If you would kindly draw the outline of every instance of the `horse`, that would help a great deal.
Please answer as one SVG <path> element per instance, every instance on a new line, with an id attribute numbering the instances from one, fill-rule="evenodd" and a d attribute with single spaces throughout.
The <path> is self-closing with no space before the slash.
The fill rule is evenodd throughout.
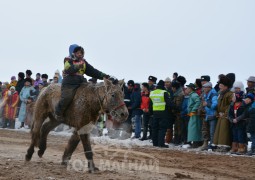
<path id="1" fill-rule="evenodd" d="M 96 84 L 86 83 L 82 83 L 77 90 L 73 100 L 64 114 L 63 123 L 72 127 L 75 129 L 66 147 L 63 155 L 61 164 L 66 166 L 71 158 L 72 154 L 75 150 L 80 141 L 82 142 L 85 155 L 88 161 L 88 166 L 89 172 L 94 172 L 100 170 L 94 165 L 93 158 L 93 153 L 91 147 L 89 134 L 98 119 L 100 114 L 105 113 L 110 113 L 117 122 L 124 122 L 128 116 L 128 110 L 124 102 L 124 93 L 123 91 L 124 79 L 114 83 L 108 79 L 104 79 L 104 82 Z M 46 150 L 47 136 L 51 130 L 58 126 L 61 122 L 56 120 L 54 115 L 55 107 L 61 96 L 61 86 L 58 84 L 51 84 L 51 85 L 43 89 L 34 105 L 33 120 L 31 131 L 31 143 L 27 151 L 25 158 L 26 161 L 30 161 L 34 152 L 34 148 L 38 146 L 38 156 L 41 158 Z"/>

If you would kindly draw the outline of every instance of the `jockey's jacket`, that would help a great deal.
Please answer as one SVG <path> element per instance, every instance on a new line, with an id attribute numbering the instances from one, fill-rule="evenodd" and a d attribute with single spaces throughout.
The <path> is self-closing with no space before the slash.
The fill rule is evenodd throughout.
<path id="1" fill-rule="evenodd" d="M 64 60 L 64 73 L 65 75 L 74 76 L 78 75 L 79 76 L 83 76 L 85 74 L 92 77 L 103 80 L 102 79 L 106 74 L 96 69 L 92 66 L 84 59 L 78 60 L 74 60 L 69 57 L 66 57 Z M 80 65 L 83 65 L 81 68 Z"/>

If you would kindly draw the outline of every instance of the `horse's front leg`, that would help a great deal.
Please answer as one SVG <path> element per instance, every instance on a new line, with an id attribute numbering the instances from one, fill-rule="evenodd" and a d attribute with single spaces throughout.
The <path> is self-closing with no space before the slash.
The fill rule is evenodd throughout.
<path id="1" fill-rule="evenodd" d="M 90 142 L 90 138 L 89 134 L 80 134 L 80 138 L 82 142 L 84 150 L 85 155 L 88 161 L 88 165 L 89 173 L 95 173 L 93 172 L 100 170 L 96 167 L 95 166 L 93 160 L 93 154 Z"/>
<path id="2" fill-rule="evenodd" d="M 67 164 L 71 158 L 72 155 L 80 141 L 80 138 L 78 134 L 77 135 L 77 131 L 74 131 L 73 134 L 69 140 L 64 152 L 63 156 L 62 157 L 62 165 L 67 165 Z"/>

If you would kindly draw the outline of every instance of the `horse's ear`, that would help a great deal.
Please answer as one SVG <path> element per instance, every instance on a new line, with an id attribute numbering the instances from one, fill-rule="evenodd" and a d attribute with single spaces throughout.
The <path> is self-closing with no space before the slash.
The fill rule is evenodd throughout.
<path id="1" fill-rule="evenodd" d="M 109 80 L 105 78 L 104 79 L 104 84 L 107 90 L 108 90 L 111 85 L 112 87 L 112 82 Z"/>
<path id="2" fill-rule="evenodd" d="M 123 79 L 118 82 L 118 83 L 121 88 L 123 88 L 124 84 L 125 84 L 124 79 Z"/>

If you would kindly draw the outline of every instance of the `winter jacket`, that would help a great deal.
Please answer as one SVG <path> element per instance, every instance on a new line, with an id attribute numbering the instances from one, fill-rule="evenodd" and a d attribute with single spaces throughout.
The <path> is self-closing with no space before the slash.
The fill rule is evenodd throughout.
<path id="1" fill-rule="evenodd" d="M 25 80 L 24 79 L 20 79 L 17 83 L 16 87 L 16 91 L 17 91 L 19 95 L 21 91 L 24 86 Z"/>
<path id="2" fill-rule="evenodd" d="M 37 79 L 34 81 L 34 85 L 33 83 L 34 87 L 40 86 L 39 85 L 40 83 L 44 83 L 43 82 L 41 79 Z"/>
<path id="3" fill-rule="evenodd" d="M 184 96 L 183 102 L 182 103 L 181 114 L 181 118 L 183 118 L 187 116 L 188 114 L 188 106 L 189 96 Z"/>
<path id="4" fill-rule="evenodd" d="M 247 126 L 247 132 L 251 133 L 255 133 L 255 102 L 254 102 L 249 106 L 248 111 Z"/>
<path id="5" fill-rule="evenodd" d="M 9 93 L 10 91 L 7 93 L 6 102 L 4 108 L 4 112 L 3 114 L 5 119 L 14 120 L 16 117 L 17 107 L 19 100 L 19 96 L 17 91 L 16 90 L 13 94 Z"/>
<path id="6" fill-rule="evenodd" d="M 141 107 L 141 89 L 139 88 L 134 88 L 134 90 L 131 95 L 130 97 L 131 99 L 131 104 L 132 114 L 133 116 L 138 115 L 142 115 L 143 112 L 140 107 Z"/>
<path id="7" fill-rule="evenodd" d="M 246 122 L 245 121 L 247 117 L 247 112 L 249 107 L 243 102 L 242 102 L 241 106 L 237 109 L 236 116 L 235 118 L 234 107 L 235 103 L 233 101 L 230 106 L 229 111 L 228 118 L 231 123 L 233 123 L 234 118 L 235 119 L 239 122 L 238 123 L 242 122 Z"/>
<path id="8" fill-rule="evenodd" d="M 141 99 L 142 97 L 141 102 L 141 109 L 144 110 L 146 111 L 144 112 L 148 112 L 149 111 L 149 107 L 150 99 L 149 97 L 150 93 L 148 92 L 149 93 L 142 92 L 141 95 Z"/>
<path id="9" fill-rule="evenodd" d="M 206 119 L 205 119 L 206 121 L 216 119 L 217 108 L 218 102 L 218 95 L 216 91 L 214 90 L 216 89 L 211 89 L 208 94 L 205 94 L 204 92 L 204 96 L 203 100 L 207 102 L 207 106 L 205 107 L 206 115 Z"/>
<path id="10" fill-rule="evenodd" d="M 88 63 L 85 59 L 79 60 L 72 60 L 72 59 L 68 57 L 64 59 L 64 72 L 65 76 L 62 82 L 63 85 L 80 85 L 84 80 L 83 75 L 85 74 L 94 78 L 102 80 L 103 78 L 106 74 L 96 69 Z M 82 69 L 81 67 L 80 69 L 80 65 L 83 65 Z"/>
<path id="11" fill-rule="evenodd" d="M 173 113 L 177 114 L 181 114 L 180 113 L 182 109 L 182 104 L 184 97 L 184 93 L 182 88 L 180 88 L 182 87 L 178 88 L 176 92 L 174 93 L 173 98 L 174 107 L 173 108 Z"/>

